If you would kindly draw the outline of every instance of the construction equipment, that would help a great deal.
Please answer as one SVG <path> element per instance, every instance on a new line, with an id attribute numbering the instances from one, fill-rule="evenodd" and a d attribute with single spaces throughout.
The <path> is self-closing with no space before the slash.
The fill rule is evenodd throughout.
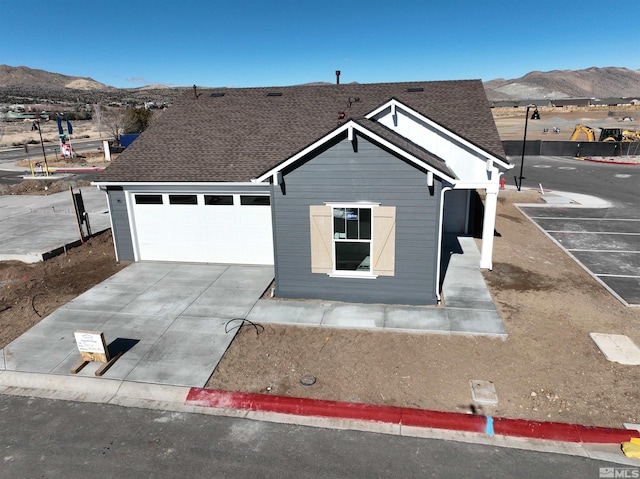
<path id="1" fill-rule="evenodd" d="M 640 142 L 640 132 L 633 130 L 617 128 L 601 128 L 601 129 L 598 141 L 603 142 Z M 583 132 L 586 136 L 586 141 L 594 142 L 596 137 L 594 128 L 581 124 L 577 124 L 570 139 L 572 141 L 577 141 Z"/>
<path id="2" fill-rule="evenodd" d="M 608 142 L 640 142 L 640 132 L 632 130 L 616 128 L 602 128 L 600 136 L 599 141 Z"/>
<path id="3" fill-rule="evenodd" d="M 595 141 L 595 133 L 593 128 L 581 124 L 577 124 L 572 135 L 571 136 L 570 141 L 577 141 L 581 133 L 585 133 L 586 137 L 587 137 L 586 141 L 592 142 Z"/>

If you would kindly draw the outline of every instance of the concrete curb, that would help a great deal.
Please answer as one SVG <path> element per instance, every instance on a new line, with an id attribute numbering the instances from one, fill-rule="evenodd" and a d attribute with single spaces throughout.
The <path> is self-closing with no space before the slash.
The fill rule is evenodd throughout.
<path id="1" fill-rule="evenodd" d="M 613 161 L 599 160 L 586 157 L 574 157 L 574 159 L 582 161 L 585 161 L 597 163 L 611 164 L 620 165 L 631 165 L 640 166 L 640 162 L 633 162 Z"/>
<path id="2" fill-rule="evenodd" d="M 232 392 L 180 386 L 163 385 L 98 378 L 0 370 L 0 394 L 106 404 L 129 407 L 229 417 L 321 428 L 356 431 L 462 442 L 578 456 L 640 467 L 640 461 L 624 456 L 619 444 L 631 437 L 640 437 L 640 432 L 634 430 L 594 427 L 560 423 L 552 423 L 406 408 L 248 393 Z"/>
<path id="3" fill-rule="evenodd" d="M 578 443 L 616 444 L 627 441 L 632 437 L 640 437 L 640 431 L 552 422 L 544 422 L 458 413 L 424 410 L 391 406 L 382 406 L 366 404 L 258 394 L 192 388 L 186 397 L 185 404 L 194 406 L 268 412 L 307 417 L 311 416 L 373 422 L 388 424 L 396 424 L 401 427 L 440 429 L 495 435 Z"/>

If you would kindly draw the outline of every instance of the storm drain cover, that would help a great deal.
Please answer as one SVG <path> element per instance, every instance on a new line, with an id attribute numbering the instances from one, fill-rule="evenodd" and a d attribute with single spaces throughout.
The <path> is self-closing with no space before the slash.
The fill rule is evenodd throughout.
<path id="1" fill-rule="evenodd" d="M 498 404 L 498 399 L 493 382 L 484 380 L 470 380 L 470 383 L 473 401 L 477 403 L 484 404 L 491 404 L 493 405 Z"/>
<path id="2" fill-rule="evenodd" d="M 629 337 L 624 335 L 597 333 L 589 333 L 590 336 L 606 358 L 607 360 L 625 365 L 640 365 L 640 350 Z"/>

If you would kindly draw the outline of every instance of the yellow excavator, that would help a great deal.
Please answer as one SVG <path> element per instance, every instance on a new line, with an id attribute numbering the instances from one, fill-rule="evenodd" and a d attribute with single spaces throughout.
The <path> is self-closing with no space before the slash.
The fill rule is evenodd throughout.
<path id="1" fill-rule="evenodd" d="M 570 141 L 574 141 L 578 140 L 581 133 L 584 133 L 586 136 L 586 141 L 592 142 L 595 141 L 595 133 L 593 128 L 581 124 L 577 124 L 572 135 L 571 136 Z"/>
<path id="2" fill-rule="evenodd" d="M 640 132 L 632 130 L 617 128 L 601 128 L 600 135 L 598 141 L 603 142 L 640 142 Z M 595 133 L 594 129 L 588 126 L 580 124 L 577 124 L 569 141 L 577 141 L 583 132 L 586 136 L 586 141 L 592 142 L 595 141 Z"/>

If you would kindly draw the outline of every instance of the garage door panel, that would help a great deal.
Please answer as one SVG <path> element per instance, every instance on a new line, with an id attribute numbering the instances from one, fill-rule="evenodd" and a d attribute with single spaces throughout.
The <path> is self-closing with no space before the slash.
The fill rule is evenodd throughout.
<path id="1" fill-rule="evenodd" d="M 238 205 L 205 205 L 201 196 L 198 205 L 180 205 L 170 204 L 142 205 L 133 203 L 135 236 L 137 240 L 139 259 L 144 260 L 226 263 L 243 264 L 273 264 L 273 255 L 271 213 L 270 206 Z"/>

